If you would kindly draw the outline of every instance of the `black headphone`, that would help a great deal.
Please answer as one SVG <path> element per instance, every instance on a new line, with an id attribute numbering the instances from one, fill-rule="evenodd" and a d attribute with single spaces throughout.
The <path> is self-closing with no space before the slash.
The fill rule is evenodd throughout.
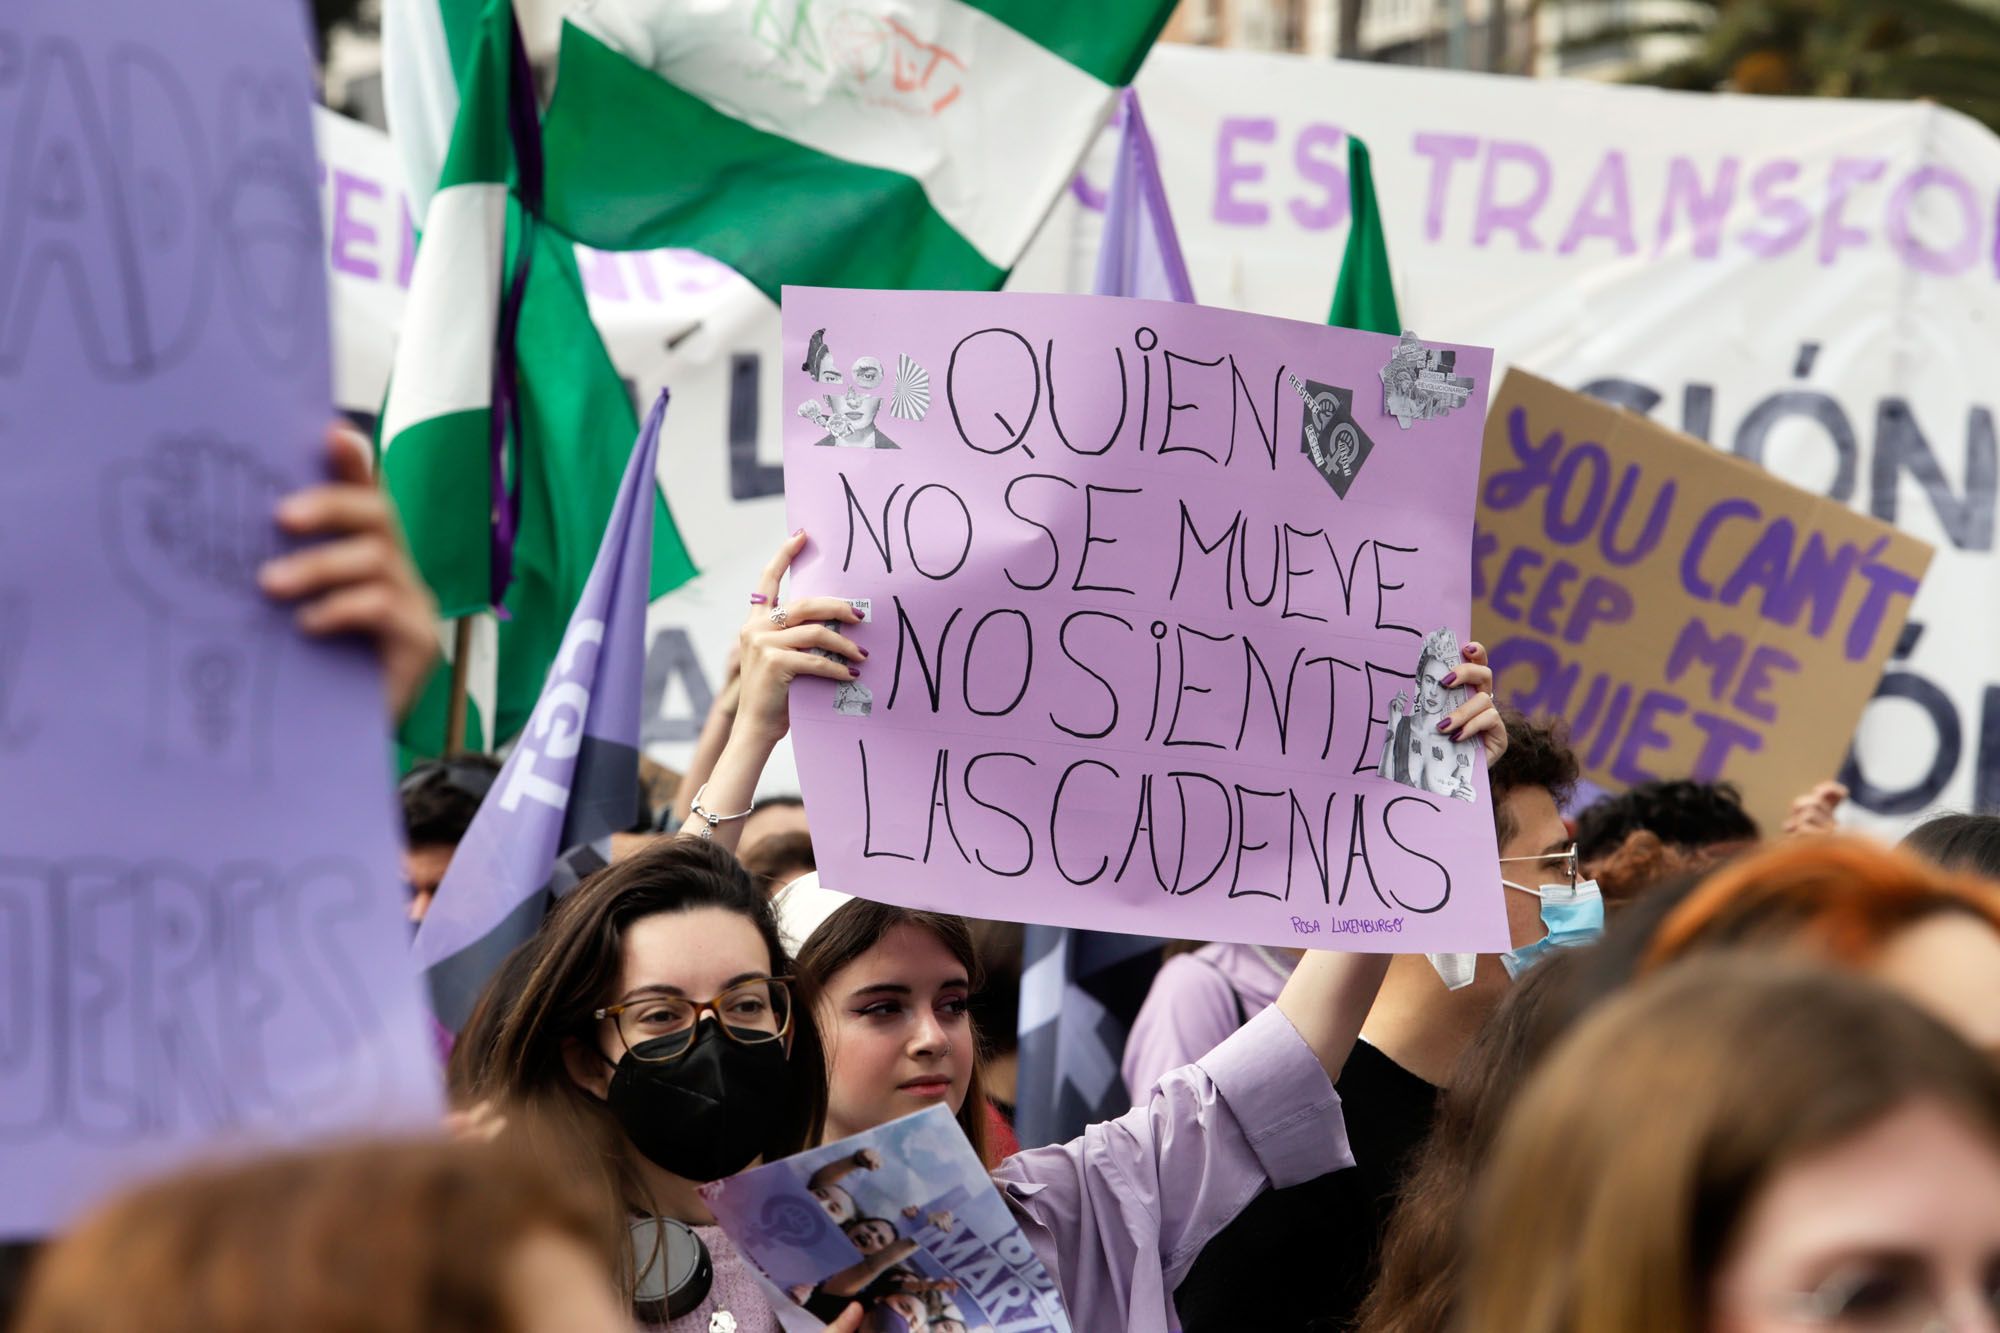
<path id="1" fill-rule="evenodd" d="M 630 1225 L 635 1281 L 633 1300 L 635 1315 L 643 1322 L 662 1323 L 677 1319 L 697 1309 L 709 1295 L 713 1280 L 713 1270 L 707 1246 L 691 1228 L 671 1218 L 642 1217 L 633 1219 Z"/>

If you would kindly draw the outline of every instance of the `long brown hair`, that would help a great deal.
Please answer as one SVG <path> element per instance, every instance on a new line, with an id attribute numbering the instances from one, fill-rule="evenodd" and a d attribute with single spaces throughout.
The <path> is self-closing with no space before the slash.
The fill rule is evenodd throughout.
<path id="1" fill-rule="evenodd" d="M 1439 1099 L 1437 1113 L 1426 1138 L 1414 1156 L 1383 1235 L 1378 1277 L 1356 1316 L 1358 1333 L 1446 1333 L 1458 1296 L 1464 1244 L 1462 1233 L 1467 1199 L 1509 1105 L 1529 1071 L 1566 1028 L 1576 1012 L 1575 982 L 1589 951 L 1559 949 L 1521 976 L 1465 1049 Z"/>
<path id="2" fill-rule="evenodd" d="M 1937 1021 L 1887 991 L 1858 978 L 1778 960 L 1767 955 L 1692 959 L 1638 985 L 1585 1019 L 1531 1078 L 1507 1115 L 1470 1215 L 1471 1250 L 1458 1327 L 1488 1333 L 1694 1333 L 1706 1326 L 1713 1281 L 1733 1231 L 1766 1183 L 1790 1162 L 1854 1136 L 1916 1098 L 1942 1102 L 2000 1148 L 2000 1070 Z"/>
<path id="3" fill-rule="evenodd" d="M 833 976 L 882 940 L 891 930 L 907 924 L 930 933 L 965 967 L 971 992 L 978 992 L 985 980 L 970 929 L 962 917 L 886 905 L 856 898 L 840 906 L 823 921 L 800 948 L 796 964 L 802 1008 L 816 1008 Z M 990 1168 L 998 1164 L 991 1157 L 988 1129 L 990 1110 L 984 1084 L 985 1046 L 977 1028 L 967 1016 L 974 1044 L 974 1061 L 966 1096 L 956 1119 L 982 1162 Z"/>
<path id="4" fill-rule="evenodd" d="M 128 1192 L 95 1211 L 35 1264 L 17 1329 L 29 1333 L 264 1333 L 277 1329 L 330 1333 L 363 1328 L 388 1333 L 510 1333 L 519 1326 L 505 1289 L 512 1253 L 520 1243 L 545 1233 L 570 1238 L 601 1254 L 617 1240 L 591 1202 L 523 1160 L 489 1146 L 430 1141 L 354 1145 L 197 1168 Z"/>
<path id="5" fill-rule="evenodd" d="M 669 838 L 588 878 L 555 906 L 529 944 L 502 969 L 467 1033 L 478 1035 L 454 1070 L 454 1091 L 462 1101 L 496 1100 L 508 1116 L 507 1134 L 576 1178 L 589 1181 L 619 1218 L 660 1212 L 636 1166 L 635 1152 L 605 1103 L 578 1085 L 569 1073 L 564 1048 L 573 1039 L 595 1044 L 595 1010 L 616 1000 L 625 933 L 641 919 L 703 907 L 719 907 L 749 919 L 766 943 L 772 976 L 793 973 L 770 906 L 736 858 L 703 839 Z M 819 1140 L 826 1108 L 825 1062 L 811 1008 L 795 1003 L 786 1114 L 762 1148 L 766 1160 L 788 1156 Z M 628 1285 L 632 1278 L 629 1246 L 618 1247 L 618 1270 Z"/>

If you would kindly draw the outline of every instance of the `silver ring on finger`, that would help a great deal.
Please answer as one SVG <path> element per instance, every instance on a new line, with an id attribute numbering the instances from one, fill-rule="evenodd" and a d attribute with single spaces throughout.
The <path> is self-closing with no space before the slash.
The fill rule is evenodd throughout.
<path id="1" fill-rule="evenodd" d="M 768 620 L 774 626 L 781 629 L 787 625 L 788 618 L 785 610 L 780 607 L 775 607 L 768 613 Z"/>

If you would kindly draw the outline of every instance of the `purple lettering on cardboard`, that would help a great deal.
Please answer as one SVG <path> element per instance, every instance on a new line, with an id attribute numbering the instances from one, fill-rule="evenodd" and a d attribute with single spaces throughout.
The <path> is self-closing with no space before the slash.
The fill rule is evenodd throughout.
<path id="1" fill-rule="evenodd" d="M 1924 164 L 1902 179 L 1892 193 L 1887 206 L 1886 233 L 1893 249 L 1909 266 L 1923 272 L 1944 276 L 1958 275 L 1977 262 L 1981 224 L 1979 209 L 1972 187 L 1960 174 L 1949 167 L 1937 164 Z M 1925 190 L 1933 185 L 1942 187 L 1955 207 L 1955 239 L 1947 246 L 1934 246 L 1918 235 L 1912 225 L 1912 213 Z"/>
<path id="2" fill-rule="evenodd" d="M 335 270 L 372 281 L 380 276 L 379 266 L 373 259 L 356 253 L 354 247 L 358 245 L 374 246 L 380 236 L 373 226 L 355 217 L 351 210 L 353 198 L 358 195 L 377 200 L 383 196 L 381 184 L 337 168 L 333 174 L 333 216 L 331 240 L 331 262 Z"/>
<path id="3" fill-rule="evenodd" d="M 1819 264 L 1829 265 L 1835 262 L 1843 249 L 1858 247 L 1868 239 L 1868 231 L 1845 221 L 1846 203 L 1859 187 L 1879 179 L 1886 169 L 1886 161 L 1878 158 L 1864 159 L 1841 157 L 1835 159 L 1828 178 L 1827 198 L 1823 214 L 1818 253 Z"/>
<path id="4" fill-rule="evenodd" d="M 1658 780 L 1658 775 L 1644 767 L 1642 762 L 1648 753 L 1668 749 L 1672 745 L 1673 737 L 1654 724 L 1662 716 L 1678 716 L 1689 710 L 1686 701 L 1666 691 L 1649 689 L 1641 698 L 1609 771 L 1617 781 L 1631 786 Z"/>
<path id="5" fill-rule="evenodd" d="M 1712 188 L 1704 189 L 1700 168 L 1686 155 L 1675 155 L 1669 162 L 1667 183 L 1653 252 L 1656 257 L 1665 252 L 1676 229 L 1676 213 L 1684 213 L 1692 227 L 1691 253 L 1699 259 L 1713 259 L 1718 255 L 1723 237 L 1723 225 L 1732 206 L 1740 163 L 1735 156 L 1726 156 L 1717 164 Z"/>
<path id="6" fill-rule="evenodd" d="M 1851 625 L 1843 649 L 1848 660 L 1859 661 L 1867 657 L 1884 620 L 1896 599 L 1914 596 L 1920 583 L 1915 576 L 1885 564 L 1876 563 L 1872 558 L 1860 568 L 1868 584 L 1868 589 Z"/>
<path id="7" fill-rule="evenodd" d="M 1760 644 L 1750 656 L 1731 701 L 1734 708 L 1750 717 L 1768 723 L 1776 720 L 1776 703 L 1768 695 L 1774 684 L 1773 675 L 1776 671 L 1796 676 L 1802 669 L 1802 663 L 1792 654 L 1776 645 Z"/>
<path id="8" fill-rule="evenodd" d="M 1447 199 L 1453 170 L 1458 162 L 1476 157 L 1480 140 L 1476 136 L 1431 132 L 1419 132 L 1413 136 L 1412 147 L 1417 154 L 1432 159 L 1426 198 L 1425 227 L 1426 239 L 1436 243 L 1443 235 Z"/>
<path id="9" fill-rule="evenodd" d="M 1549 160 L 1538 146 L 1524 141 L 1488 140 L 1473 230 L 1473 244 L 1485 248 L 1496 231 L 1511 231 L 1520 250 L 1527 252 L 1540 251 L 1544 245 L 1534 230 L 1534 221 L 1550 194 L 1552 173 Z M 1503 164 L 1518 164 L 1528 170 L 1530 183 L 1525 193 L 1502 202 Z"/>
<path id="10" fill-rule="evenodd" d="M 1218 136 L 1212 216 L 1216 222 L 1232 226 L 1261 226 L 1268 220 L 1269 206 L 1263 202 L 1239 197 L 1238 187 L 1262 181 L 1267 173 L 1263 164 L 1238 160 L 1238 140 L 1268 144 L 1276 139 L 1276 123 L 1270 117 L 1229 117 L 1222 120 Z"/>
<path id="11" fill-rule="evenodd" d="M 1707 670 L 1706 692 L 1712 701 L 1720 701 L 1745 651 L 1745 638 L 1737 632 L 1713 633 L 1699 615 L 1690 617 L 1677 636 L 1666 663 L 1665 680 L 1669 685 L 1678 683 L 1682 676 L 1698 664 Z"/>
<path id="12" fill-rule="evenodd" d="M 1289 200 L 1288 209 L 1299 226 L 1307 230 L 1327 230 L 1346 222 L 1349 210 L 1349 185 L 1341 151 L 1345 138 L 1344 132 L 1335 125 L 1317 122 L 1308 125 L 1299 133 L 1294 145 L 1294 163 L 1300 178 L 1318 185 L 1322 196 L 1317 202 L 1299 196 Z"/>
<path id="13" fill-rule="evenodd" d="M 1764 743 L 1760 733 L 1724 717 L 1697 709 L 1691 716 L 1692 723 L 1704 733 L 1705 740 L 1692 768 L 1691 775 L 1694 780 L 1705 782 L 1720 780 L 1734 750 L 1755 754 L 1761 751 Z"/>
<path id="14" fill-rule="evenodd" d="M 1602 239 L 1611 241 L 1618 255 L 1630 255 L 1636 251 L 1637 243 L 1633 230 L 1631 199 L 1624 152 L 1614 149 L 1605 154 L 1558 246 L 1559 254 L 1572 254 L 1585 240 Z"/>
<path id="15" fill-rule="evenodd" d="M 1697 521 L 1681 560 L 1680 570 L 1683 586 L 1690 595 L 1702 600 L 1715 600 L 1716 590 L 1701 570 L 1701 562 L 1718 529 L 1729 520 L 1742 518 L 1760 522 L 1762 515 L 1761 508 L 1753 501 L 1739 497 L 1727 497 L 1717 502 Z"/>

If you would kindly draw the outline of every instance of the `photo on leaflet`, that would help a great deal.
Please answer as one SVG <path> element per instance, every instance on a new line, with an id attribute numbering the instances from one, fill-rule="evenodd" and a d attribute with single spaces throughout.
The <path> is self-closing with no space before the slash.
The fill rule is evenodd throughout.
<path id="1" fill-rule="evenodd" d="M 1066 1333 L 1071 1328 L 1053 1284 L 948 1109 L 937 1107 L 705 1187 L 702 1193 L 726 1231 L 780 1292 L 826 1323 L 857 1301 L 867 1308 L 862 1327 L 868 1333 Z"/>

